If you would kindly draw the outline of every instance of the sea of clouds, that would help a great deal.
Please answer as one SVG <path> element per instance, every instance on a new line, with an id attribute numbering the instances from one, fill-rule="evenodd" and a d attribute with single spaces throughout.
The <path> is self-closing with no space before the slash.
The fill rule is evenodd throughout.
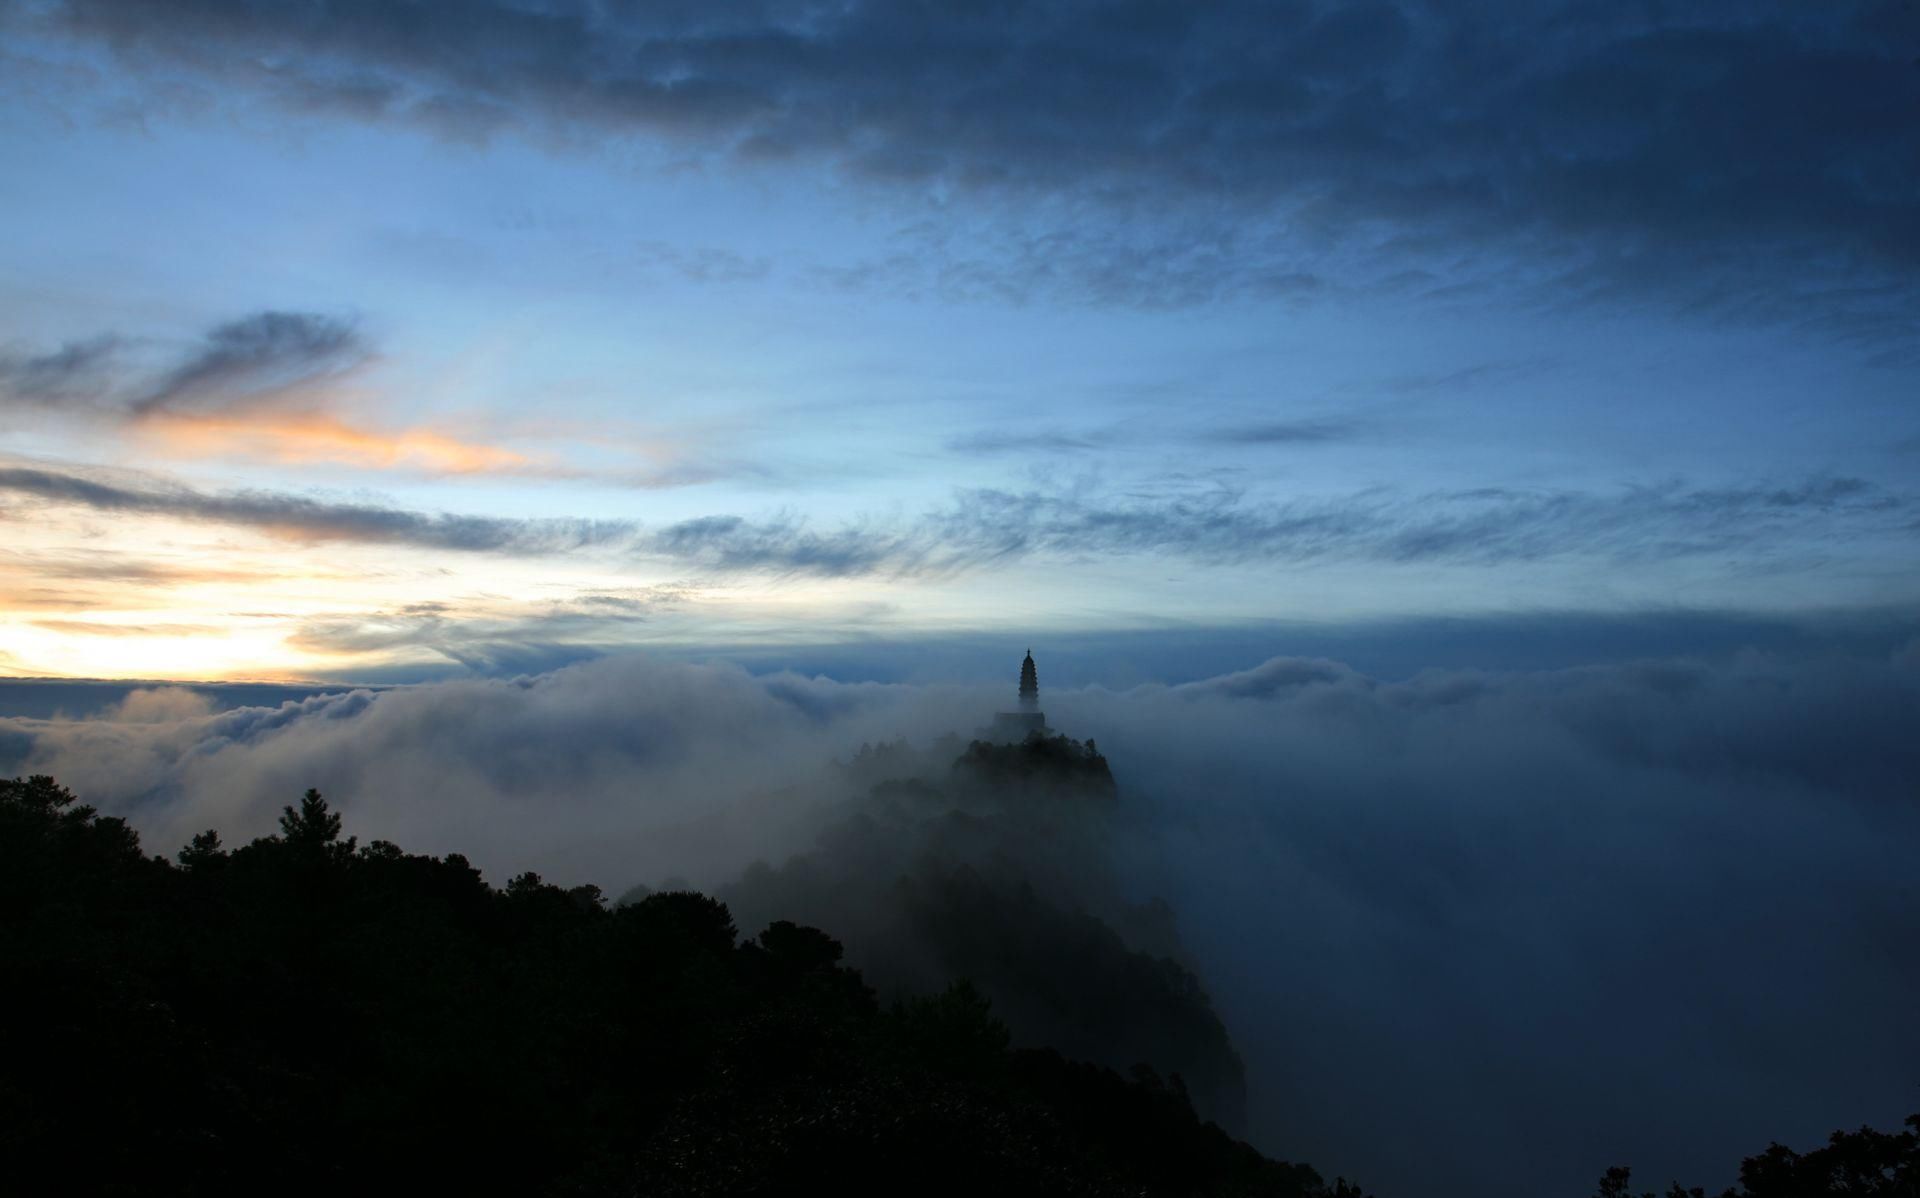
<path id="1" fill-rule="evenodd" d="M 1123 788 L 1110 852 L 1138 898 L 1164 897 L 1248 1069 L 1251 1137 L 1266 1150 L 1360 1179 L 1381 1195 L 1585 1195 L 1604 1166 L 1629 1161 L 1645 1183 L 1728 1184 L 1738 1159 L 1776 1138 L 1803 1147 L 1838 1126 L 1894 1125 L 1920 1101 L 1920 650 L 1884 656 L 1752 653 L 1515 673 L 1445 670 L 1384 682 L 1333 660 L 1286 658 L 1186 685 L 1051 691 L 1051 723 L 1100 744 Z M 724 886 L 752 863 L 802 851 L 844 797 L 845 781 L 827 767 L 869 742 L 968 734 L 988 720 L 1005 688 L 839 682 L 631 655 L 588 662 L 529 677 L 454 681 L 221 710 L 206 693 L 154 687 L 84 719 L 0 718 L 0 774 L 51 773 L 106 813 L 126 816 L 159 853 L 212 826 L 230 843 L 273 832 L 280 808 L 314 785 L 343 811 L 349 833 L 427 853 L 464 852 L 497 883 L 526 868 L 563 883 Z"/>

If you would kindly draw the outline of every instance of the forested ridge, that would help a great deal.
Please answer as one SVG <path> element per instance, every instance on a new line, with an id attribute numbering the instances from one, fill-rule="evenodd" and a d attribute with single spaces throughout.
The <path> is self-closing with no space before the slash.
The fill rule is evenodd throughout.
<path id="1" fill-rule="evenodd" d="M 527 873 L 496 890 L 462 856 L 421 857 L 382 840 L 361 846 L 316 791 L 283 812 L 279 833 L 230 850 L 206 832 L 171 860 L 147 854 L 124 820 L 99 815 L 49 777 L 0 781 L 0 1015 L 9 1034 L 0 1068 L 0 1155 L 15 1192 L 78 1194 L 329 1193 L 363 1189 L 567 1195 L 846 1193 L 1228 1194 L 1360 1198 L 1358 1187 L 1263 1155 L 1197 1116 L 1181 1079 L 1140 1067 L 1130 1077 L 1043 1049 L 1019 1048 L 970 984 L 882 1005 L 826 932 L 781 920 L 743 936 L 725 905 L 698 892 L 664 891 L 611 907 L 593 885 L 563 890 Z M 1762 1198 L 1831 1194 L 1908 1198 L 1920 1191 L 1920 1115 L 1905 1133 L 1850 1132 L 1803 1156 L 1778 1145 L 1744 1163 L 1740 1196 Z M 1628 1172 L 1617 1168 L 1600 1182 L 1603 1198 L 1634 1198 Z"/>
<path id="2" fill-rule="evenodd" d="M 527 873 L 494 890 L 463 857 L 425 858 L 382 841 L 360 846 L 315 791 L 283 814 L 280 833 L 227 852 L 209 832 L 170 861 L 146 854 L 124 821 L 98 815 L 48 777 L 0 782 L 0 994 L 11 1042 L 0 1078 L 0 1146 L 14 1176 L 60 1193 L 319 1193 L 375 1185 L 453 1192 L 578 1194 L 844 1192 L 1358 1195 L 1303 1166 L 1274 1162 L 1195 1116 L 1179 1082 L 1143 1070 L 1129 1078 L 1042 1050 L 1015 1050 L 985 1002 L 967 985 L 882 1007 L 827 933 L 781 921 L 743 937 L 723 904 L 695 892 L 665 892 L 610 908 L 594 886 L 561 889 Z"/>

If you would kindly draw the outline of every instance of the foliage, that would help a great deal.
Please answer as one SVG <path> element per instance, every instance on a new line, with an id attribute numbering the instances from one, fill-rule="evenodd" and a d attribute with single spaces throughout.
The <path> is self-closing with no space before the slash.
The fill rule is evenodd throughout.
<path id="1" fill-rule="evenodd" d="M 1802 1154 L 1777 1143 L 1741 1163 L 1739 1188 L 1725 1190 L 1719 1198 L 1920 1198 L 1920 1113 L 1908 1117 L 1905 1132 L 1881 1132 L 1866 1126 L 1852 1132 L 1835 1130 L 1825 1146 Z M 1630 1169 L 1614 1166 L 1601 1178 L 1596 1198 L 1633 1198 Z M 1663 1198 L 1705 1198 L 1702 1188 L 1684 1189 L 1675 1182 Z M 1636 1198 L 1656 1198 L 1649 1191 Z"/>
<path id="2" fill-rule="evenodd" d="M 1043 788 L 1057 794 L 1073 794 L 1092 799 L 1111 800 L 1117 795 L 1117 787 L 1107 761 L 1092 740 L 1083 743 L 1063 735 L 1047 736 L 1035 734 L 1018 743 L 1004 744 L 978 740 L 971 741 L 953 765 L 953 774 L 965 781 L 1002 790 Z"/>
<path id="3" fill-rule="evenodd" d="M 827 933 L 782 920 L 743 940 L 726 905 L 702 894 L 671 890 L 609 909 L 596 887 L 558 888 L 529 873 L 492 890 L 462 856 L 418 857 L 380 840 L 359 848 L 317 792 L 286 812 L 280 834 L 228 851 L 211 831 L 195 837 L 174 863 L 145 855 L 125 822 L 99 815 L 49 777 L 0 781 L 0 1155 L 10 1192 L 78 1194 L 315 1194 L 367 1189 L 566 1195 L 809 1193 L 1365 1196 L 1344 1179 L 1328 1184 L 1308 1166 L 1271 1161 L 1195 1115 L 1183 1081 L 1139 1066 L 1130 1077 L 1047 1050 L 1015 1049 L 987 1000 L 968 983 L 882 1008 Z M 1920 1114 L 1901 1132 L 1835 1132 L 1827 1145 L 1801 1154 L 1776 1144 L 1744 1163 L 1733 1198 L 1917 1198 L 1920 1194 Z M 1598 1198 L 1634 1198 L 1629 1170 L 1614 1168 L 1599 1183 Z M 1704 1198 L 1675 1184 L 1664 1198 Z"/>
<path id="4" fill-rule="evenodd" d="M 378 840 L 360 848 L 316 791 L 285 811 L 279 834 L 228 851 L 211 832 L 195 837 L 174 862 L 144 855 L 131 829 L 84 806 L 49 778 L 0 781 L 0 1017 L 9 1033 L 0 1064 L 0 1154 L 15 1192 L 79 1194 L 301 1194 L 369 1189 L 566 1195 L 844 1192 L 1336 1195 L 1310 1168 L 1270 1161 L 1194 1115 L 1182 1083 L 1145 1072 L 1132 1079 L 1046 1051 L 1014 1050 L 988 1003 L 967 985 L 883 1009 L 827 933 L 782 920 L 743 939 L 727 907 L 706 895 L 668 891 L 609 909 L 596 887 L 560 888 L 526 873 L 496 891 L 459 855 L 430 859 Z"/>
<path id="5" fill-rule="evenodd" d="M 1125 833 L 1118 804 L 1089 800 L 1088 778 L 1110 793 L 1111 772 L 1093 744 L 1037 736 L 1018 746 L 975 742 L 956 755 L 948 744 L 921 753 L 904 742 L 864 747 L 846 769 L 848 782 L 868 785 L 867 795 L 843 802 L 809 849 L 779 865 L 757 864 L 721 892 L 732 908 L 757 920 L 787 916 L 835 929 L 868 980 L 887 998 L 935 994 L 963 980 L 990 1004 L 1019 1046 L 1051 1046 L 1072 1057 L 1124 1070 L 1142 1061 L 1182 1078 L 1200 1115 L 1236 1132 L 1245 1124 L 1245 1069 L 1182 944 L 1165 903 L 1142 903 L 1113 869 L 1115 837 Z"/>

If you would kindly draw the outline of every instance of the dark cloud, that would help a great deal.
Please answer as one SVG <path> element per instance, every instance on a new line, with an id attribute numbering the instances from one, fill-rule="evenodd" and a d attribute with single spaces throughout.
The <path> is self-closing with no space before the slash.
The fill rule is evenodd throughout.
<path id="1" fill-rule="evenodd" d="M 445 514 L 425 514 L 369 503 L 333 503 L 279 492 L 251 491 L 209 493 L 186 487 L 151 484 L 125 485 L 60 471 L 22 467 L 0 467 L 0 491 L 106 512 L 151 515 L 248 527 L 294 540 L 402 544 L 460 551 L 538 554 L 567 551 L 630 540 L 635 526 L 617 521 L 519 519 Z"/>
<path id="2" fill-rule="evenodd" d="M 913 300 L 936 298 L 949 303 L 991 303 L 1020 306 L 1041 302 L 1093 306 L 1121 306 L 1160 311 L 1234 300 L 1304 301 L 1333 287 L 1304 263 L 1306 248 L 1255 226 L 1209 227 L 1189 223 L 1172 231 L 1155 221 L 1119 220 L 1100 208 L 1077 205 L 1067 227 L 984 224 L 962 220 L 916 223 L 891 235 L 887 253 L 852 262 L 811 267 L 805 279 L 830 289 L 857 294 L 877 291 Z"/>
<path id="3" fill-rule="evenodd" d="M 1361 432 L 1361 425 L 1351 421 L 1321 419 L 1307 420 L 1277 421 L 1234 426 L 1213 430 L 1203 435 L 1204 440 L 1225 444 L 1250 445 L 1304 445 L 1323 444 L 1351 440 Z"/>
<path id="4" fill-rule="evenodd" d="M 1421 495 L 1374 492 L 1328 500 L 1252 504 L 1230 489 L 1119 502 L 1049 492 L 966 491 L 954 508 L 930 521 L 935 541 L 969 559 L 1028 554 L 1050 555 L 1164 553 L 1210 562 L 1349 560 L 1486 565 L 1579 556 L 1625 561 L 1655 561 L 1748 550 L 1759 560 L 1789 560 L 1825 528 L 1843 537 L 1875 536 L 1902 539 L 1908 501 L 1858 479 L 1830 479 L 1787 488 L 1690 488 L 1678 483 L 1626 488 L 1610 493 L 1495 488 Z"/>
<path id="5" fill-rule="evenodd" d="M 194 352 L 131 403 L 135 413 L 205 405 L 221 405 L 292 389 L 338 373 L 364 360 L 369 351 L 352 325 L 340 319 L 305 313 L 265 311 L 212 328 Z"/>
<path id="6" fill-rule="evenodd" d="M 374 348 L 354 320 L 320 314 L 266 310 L 219 324 L 185 347 L 107 335 L 44 353 L 0 353 L 0 409 L 42 409 L 126 429 L 177 418 L 190 430 L 196 417 L 213 416 L 232 423 L 240 450 L 253 431 L 270 454 L 279 446 L 300 457 L 304 420 L 318 420 L 349 442 L 366 442 L 363 458 L 344 448 L 342 460 L 390 467 L 396 459 L 410 458 L 405 441 L 347 411 L 328 386 L 374 361 Z M 677 453 L 662 458 L 659 448 L 649 446 L 645 465 L 609 465 L 594 472 L 531 459 L 515 451 L 425 429 L 445 451 L 444 461 L 411 461 L 410 466 L 436 473 L 500 472 L 536 477 L 597 477 L 642 491 L 688 487 L 724 477 L 774 479 L 777 472 L 758 462 Z M 684 269 L 726 278 L 736 266 L 718 251 L 691 251 L 675 258 Z"/>
<path id="7" fill-rule="evenodd" d="M 1833 1126 L 1892 1125 L 1908 1110 L 1920 1039 L 1911 1016 L 1920 973 L 1909 950 L 1920 924 L 1909 846 L 1920 833 L 1912 779 L 1920 768 L 1920 658 L 1822 652 L 1736 651 L 1713 663 L 1684 657 L 1525 673 L 1443 669 L 1389 681 L 1337 660 L 1281 657 L 1188 685 L 1044 690 L 1050 722 L 1099 741 L 1122 787 L 1105 851 L 1129 895 L 1166 897 L 1197 972 L 1246 1063 L 1252 1135 L 1267 1148 L 1356 1176 L 1381 1193 L 1512 1196 L 1585 1192 L 1609 1163 L 1718 1189 L 1731 1163 L 1769 1139 L 1817 1143 Z M 626 656 L 527 677 L 310 696 L 222 711 L 209 699 L 148 691 L 82 720 L 0 719 L 0 772 L 51 771 L 165 852 L 210 825 L 231 841 L 271 831 L 280 807 L 311 785 L 326 791 L 356 835 L 470 855 L 496 880 L 530 867 L 563 882 L 727 884 L 758 858 L 780 865 L 847 810 L 816 768 L 867 743 L 972 731 L 1009 697 L 1016 645 L 993 687 L 877 686 Z M 1396 1152 L 1381 1154 L 1381 1127 L 1393 1127 Z"/>
<path id="8" fill-rule="evenodd" d="M 1143 426 L 1098 428 L 1081 430 L 1051 429 L 1024 431 L 996 429 L 952 437 L 943 444 L 949 452 L 970 456 L 992 456 L 1030 454 L 1049 456 L 1081 453 L 1126 446 L 1162 447 L 1170 442 L 1187 441 L 1201 445 L 1279 446 L 1325 444 L 1352 440 L 1365 430 L 1359 421 L 1321 418 L 1271 421 L 1192 430 Z"/>
<path id="9" fill-rule="evenodd" d="M 71 343 L 44 354 L 0 354 L 0 404 L 58 407 L 124 419 L 166 410 L 220 408 L 286 395 L 340 374 L 368 360 L 371 350 L 352 322 L 336 317 L 296 312 L 262 311 L 216 326 L 185 351 L 154 361 L 154 354 L 131 355 L 132 343 L 115 333 Z"/>
<path id="10" fill-rule="evenodd" d="M 1074 269 L 1076 213 L 1029 230 L 1033 260 L 999 271 L 1019 290 L 1047 289 L 1048 272 L 1074 274 L 1078 291 L 1119 302 L 1196 302 L 1315 272 L 1262 245 L 1267 235 L 1386 282 L 1428 270 L 1442 287 L 1468 282 L 1539 288 L 1544 301 L 1659 292 L 1728 319 L 1804 322 L 1903 362 L 1920 312 L 1920 128 L 1910 117 L 1920 103 L 1920 15 L 1892 1 L 1811 6 L 1784 0 L 1725 6 L 1377 2 L 1180 5 L 1148 0 L 1109 5 L 888 3 L 611 6 L 560 0 L 539 4 L 202 1 L 158 7 L 129 0 L 66 0 L 53 25 L 112 46 L 126 64 L 160 76 L 185 71 L 256 89 L 295 109 L 413 123 L 466 139 L 510 127 L 582 142 L 609 130 L 672 138 L 751 161 L 825 160 L 878 183 L 1093 203 L 1109 214 L 1156 213 L 1144 237 L 1112 236 Z M 968 280 L 963 258 L 945 286 L 1003 292 L 993 277 Z M 1179 246 L 1199 247 L 1203 270 L 1181 271 Z"/>
<path id="11" fill-rule="evenodd" d="M 532 519 L 423 513 L 371 503 L 339 503 L 270 491 L 205 492 L 141 479 L 138 484 L 37 467 L 0 467 L 0 492 L 95 510 L 232 524 L 295 540 L 414 545 L 456 551 L 533 555 L 598 550 L 667 559 L 702 571 L 826 577 L 947 575 L 1020 558 L 1157 555 L 1208 563 L 1347 561 L 1489 565 L 1580 557 L 1635 564 L 1741 552 L 1749 569 L 1794 568 L 1831 555 L 1839 544 L 1872 540 L 1912 541 L 1911 499 L 1855 477 L 1814 479 L 1786 487 L 1689 487 L 1677 482 L 1621 488 L 1611 493 L 1496 488 L 1414 495 L 1379 490 L 1327 499 L 1259 503 L 1228 487 L 1124 497 L 1065 491 L 965 490 L 946 508 L 888 525 L 855 523 L 819 532 L 795 515 L 760 520 L 719 514 L 650 529 L 630 520 Z"/>
<path id="12" fill-rule="evenodd" d="M 1104 448 L 1114 443 L 1118 437 L 1110 430 L 1071 432 L 1061 430 L 1030 432 L 1018 432 L 1003 430 L 989 430 L 951 438 L 945 444 L 945 448 L 954 453 L 977 456 L 993 456 L 1005 454 L 1036 452 L 1049 454 L 1082 452 Z"/>
<path id="13" fill-rule="evenodd" d="M 904 534 L 850 527 L 823 534 L 810 531 L 797 519 L 787 517 L 757 523 L 737 516 L 712 516 L 672 524 L 651 535 L 645 544 L 651 552 L 711 570 L 834 577 L 920 572 L 929 561 L 929 550 Z"/>
<path id="14" fill-rule="evenodd" d="M 46 354 L 0 353 L 0 404 L 53 405 L 94 402 L 102 396 L 109 381 L 111 361 L 120 347 L 120 340 L 110 335 L 83 341 L 71 342 Z"/>

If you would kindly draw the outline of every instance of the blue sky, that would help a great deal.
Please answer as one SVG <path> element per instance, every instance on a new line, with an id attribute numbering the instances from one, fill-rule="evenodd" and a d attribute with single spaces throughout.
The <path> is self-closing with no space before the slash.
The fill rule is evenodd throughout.
<path id="1" fill-rule="evenodd" d="M 1554 615 L 1817 618 L 1914 602 L 1920 450 L 1920 29 L 1909 5 L 1358 5 L 744 5 L 85 3 L 0 5 L 0 398 L 0 515 L 16 532 L 0 563 L 0 670 L 17 675 L 368 678 L 648 646 L 767 645 L 982 634 L 1008 637 Z"/>

